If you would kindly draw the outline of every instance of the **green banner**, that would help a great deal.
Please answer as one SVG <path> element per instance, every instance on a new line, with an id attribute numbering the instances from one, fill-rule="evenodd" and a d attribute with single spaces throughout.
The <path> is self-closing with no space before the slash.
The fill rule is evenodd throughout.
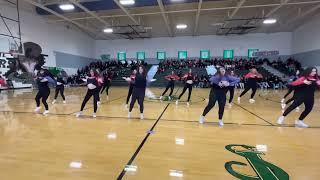
<path id="1" fill-rule="evenodd" d="M 259 49 L 248 49 L 248 58 L 250 58 L 257 57 L 253 55 L 254 53 L 259 51 Z"/>
<path id="2" fill-rule="evenodd" d="M 120 61 L 125 61 L 126 59 L 126 53 L 124 52 L 118 52 L 117 55 L 117 59 Z"/>
<path id="3" fill-rule="evenodd" d="M 179 60 L 186 59 L 187 59 L 188 55 L 187 57 L 187 51 L 178 51 L 178 58 Z"/>
<path id="4" fill-rule="evenodd" d="M 210 51 L 208 50 L 201 50 L 200 53 L 200 59 L 210 59 Z"/>
<path id="5" fill-rule="evenodd" d="M 166 58 L 166 52 L 162 51 L 158 51 L 157 54 L 157 59 L 160 60 L 165 60 Z"/>
<path id="6" fill-rule="evenodd" d="M 137 55 L 137 60 L 145 60 L 145 52 L 137 52 L 136 57 Z"/>
<path id="7" fill-rule="evenodd" d="M 233 59 L 234 57 L 234 50 L 224 50 L 223 54 L 223 58 L 226 59 Z"/>

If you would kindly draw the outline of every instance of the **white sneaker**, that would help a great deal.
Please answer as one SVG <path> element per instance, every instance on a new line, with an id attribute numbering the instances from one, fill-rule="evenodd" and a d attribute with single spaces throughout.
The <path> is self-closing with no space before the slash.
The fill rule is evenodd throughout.
<path id="1" fill-rule="evenodd" d="M 128 104 L 125 104 L 125 108 L 128 109 Z"/>
<path id="2" fill-rule="evenodd" d="M 56 102 L 56 100 L 54 100 L 53 99 L 52 104 L 55 104 Z"/>
<path id="3" fill-rule="evenodd" d="M 285 100 L 284 97 L 282 100 L 281 98 L 281 103 L 283 104 Z"/>
<path id="4" fill-rule="evenodd" d="M 76 116 L 77 118 L 81 116 L 82 115 L 82 111 L 81 111 L 77 113 L 76 112 Z"/>
<path id="5" fill-rule="evenodd" d="M 237 100 L 240 105 L 241 100 L 241 96 L 240 98 L 239 96 Z"/>
<path id="6" fill-rule="evenodd" d="M 144 114 L 142 112 L 140 115 L 140 119 L 143 120 L 144 118 Z"/>
<path id="7" fill-rule="evenodd" d="M 282 125 L 285 119 L 285 117 L 284 116 L 280 116 L 277 121 L 277 124 Z"/>
<path id="8" fill-rule="evenodd" d="M 220 120 L 218 121 L 219 125 L 220 126 L 224 126 L 224 124 L 222 120 Z"/>
<path id="9" fill-rule="evenodd" d="M 102 103 L 99 101 L 98 100 L 97 105 L 100 105 Z"/>
<path id="10" fill-rule="evenodd" d="M 254 103 L 256 101 L 253 99 L 249 99 L 250 104 L 251 103 Z"/>
<path id="11" fill-rule="evenodd" d="M 300 110 L 300 108 L 298 106 L 296 109 L 296 112 L 299 112 Z"/>
<path id="12" fill-rule="evenodd" d="M 179 103 L 178 99 L 177 101 L 176 99 L 176 105 L 180 104 Z"/>
<path id="13" fill-rule="evenodd" d="M 36 107 L 34 111 L 34 112 L 38 113 L 40 111 L 41 107 Z"/>
<path id="14" fill-rule="evenodd" d="M 310 127 L 301 120 L 297 120 L 296 122 L 296 126 L 303 128 L 307 128 Z"/>
<path id="15" fill-rule="evenodd" d="M 130 119 L 132 116 L 131 112 L 128 112 L 128 118 Z"/>
<path id="16" fill-rule="evenodd" d="M 205 120 L 205 117 L 201 115 L 199 121 L 200 124 L 204 124 Z"/>
<path id="17" fill-rule="evenodd" d="M 97 117 L 96 113 L 93 113 L 92 117 L 93 115 L 93 118 L 96 118 Z"/>
<path id="18" fill-rule="evenodd" d="M 49 112 L 49 110 L 45 110 L 43 113 L 43 115 L 47 115 Z"/>
<path id="19" fill-rule="evenodd" d="M 159 96 L 161 97 L 158 99 L 162 100 L 163 96 Z"/>
<path id="20" fill-rule="evenodd" d="M 66 104 L 66 101 L 64 99 L 63 103 Z"/>
<path id="21" fill-rule="evenodd" d="M 187 106 L 190 106 L 190 104 L 191 103 L 187 102 Z"/>
<path id="22" fill-rule="evenodd" d="M 281 108 L 284 109 L 286 108 L 286 104 L 282 103 L 284 104 L 281 104 Z"/>

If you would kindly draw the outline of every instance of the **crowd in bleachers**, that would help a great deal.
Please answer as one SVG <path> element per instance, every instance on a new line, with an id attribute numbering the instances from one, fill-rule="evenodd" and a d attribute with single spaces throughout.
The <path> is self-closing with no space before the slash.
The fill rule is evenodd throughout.
<path id="1" fill-rule="evenodd" d="M 272 66 L 273 67 L 283 73 L 287 75 L 290 75 L 295 74 L 296 70 L 301 70 L 301 63 L 296 60 L 292 59 L 294 58 L 290 58 L 285 61 L 283 61 L 279 60 L 270 62 L 271 61 L 267 61 L 268 65 Z"/>

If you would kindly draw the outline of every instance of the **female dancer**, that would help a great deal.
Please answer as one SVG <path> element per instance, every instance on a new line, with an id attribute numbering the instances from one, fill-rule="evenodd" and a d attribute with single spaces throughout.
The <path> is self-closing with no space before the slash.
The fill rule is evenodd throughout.
<path id="1" fill-rule="evenodd" d="M 189 72 L 182 77 L 181 79 L 186 80 L 185 85 L 182 92 L 178 98 L 177 102 L 176 100 L 176 105 L 178 105 L 180 99 L 186 91 L 188 88 L 188 97 L 187 104 L 189 107 L 190 103 L 189 104 L 191 96 L 192 91 L 192 87 L 194 82 L 194 77 L 192 73 L 192 69 L 189 69 Z"/>
<path id="2" fill-rule="evenodd" d="M 160 97 L 160 101 L 162 98 L 169 89 L 170 88 L 169 100 L 171 100 L 171 96 L 173 92 L 175 83 L 175 81 L 180 79 L 175 73 L 173 70 L 170 75 L 165 76 L 165 79 L 168 80 L 168 83 L 165 90 Z"/>
<path id="3" fill-rule="evenodd" d="M 64 93 L 64 86 L 66 83 L 63 79 L 61 74 L 60 72 L 57 76 L 57 84 L 56 86 L 54 99 L 52 103 L 53 104 L 55 104 L 57 98 L 60 91 L 61 98 L 62 97 L 64 105 L 66 103 Z"/>
<path id="4" fill-rule="evenodd" d="M 112 79 L 112 75 L 111 72 L 106 72 L 103 74 L 104 84 L 103 82 L 103 87 L 101 91 L 101 95 L 105 89 L 106 90 L 107 98 L 108 101 L 109 97 L 109 90 L 111 83 Z"/>
<path id="5" fill-rule="evenodd" d="M 293 86 L 292 87 L 290 83 L 298 79 L 300 74 L 300 72 L 298 69 L 295 74 L 296 75 L 294 75 L 289 78 L 288 87 L 288 92 L 286 93 L 281 101 L 282 105 L 283 104 L 287 96 L 293 92 L 294 91 L 294 87 Z"/>
<path id="6" fill-rule="evenodd" d="M 229 86 L 228 85 L 227 92 L 229 91 L 230 93 L 229 104 L 228 104 L 230 108 L 232 105 L 233 104 L 231 104 L 233 100 L 234 95 L 235 85 L 238 83 L 234 83 L 236 84 L 233 84 Z M 235 71 L 231 71 L 229 76 L 237 78 L 237 77 L 234 72 Z"/>
<path id="7" fill-rule="evenodd" d="M 123 77 L 123 79 L 127 80 L 128 78 L 129 82 L 128 80 L 129 84 L 129 89 L 127 97 L 126 102 L 125 108 L 128 108 L 128 103 L 132 94 L 134 85 L 134 82 L 137 72 L 136 68 L 135 70 L 133 70 L 131 75 L 129 76 L 131 77 Z"/>
<path id="8" fill-rule="evenodd" d="M 240 78 L 234 76 L 226 75 L 226 70 L 222 67 L 220 67 L 218 72 L 217 75 L 211 77 L 210 80 L 212 86 L 209 97 L 209 102 L 205 109 L 204 109 L 203 113 L 200 117 L 199 123 L 203 124 L 205 121 L 205 117 L 210 110 L 215 106 L 216 101 L 218 101 L 219 109 L 218 116 L 219 114 L 219 125 L 222 126 L 224 125 L 222 118 L 223 118 L 225 103 L 226 105 L 226 92 L 228 91 L 228 87 L 230 86 L 234 86 L 235 84 L 240 82 Z"/>
<path id="9" fill-rule="evenodd" d="M 305 109 L 301 114 L 298 120 L 295 121 L 295 125 L 299 127 L 307 128 L 309 126 L 303 122 L 305 121 L 303 121 L 308 114 L 312 111 L 314 104 L 314 95 L 315 91 L 317 88 L 317 86 L 320 86 L 320 81 L 318 75 L 317 69 L 315 67 L 311 67 L 306 69 L 300 78 L 290 84 L 296 88 L 295 93 L 296 91 L 296 95 L 294 101 L 285 111 L 282 116 L 279 117 L 277 123 L 281 125 L 284 121 L 286 116 L 297 107 L 301 105 L 302 103 L 305 105 Z"/>
<path id="10" fill-rule="evenodd" d="M 40 106 L 40 99 L 41 99 L 44 106 L 45 106 L 45 110 L 43 113 L 43 115 L 45 115 L 49 113 L 49 108 L 47 102 L 46 102 L 50 94 L 50 89 L 48 84 L 50 83 L 55 84 L 55 81 L 50 77 L 48 72 L 45 72 L 45 70 L 41 68 L 37 75 L 36 80 L 36 82 L 38 86 L 38 92 L 35 98 L 36 103 L 37 107 L 35 108 L 35 112 L 39 112 L 41 107 Z"/>
<path id="11" fill-rule="evenodd" d="M 247 83 L 245 88 L 243 92 L 242 92 L 238 98 L 238 103 L 240 103 L 241 99 L 241 97 L 247 93 L 251 88 L 252 90 L 252 92 L 251 97 L 249 101 L 250 103 L 254 103 L 256 101 L 253 99 L 257 89 L 257 81 L 262 78 L 263 78 L 263 76 L 257 72 L 256 68 L 252 68 L 250 72 L 249 73 L 245 75 L 246 80 L 247 78 Z"/>
<path id="12" fill-rule="evenodd" d="M 133 82 L 134 84 L 131 101 L 128 114 L 128 118 L 131 118 L 131 113 L 135 103 L 138 99 L 138 103 L 140 107 L 140 119 L 144 119 L 144 113 L 143 115 L 144 109 L 144 100 L 147 83 L 147 74 L 145 69 L 141 66 L 139 66 L 138 71 Z M 131 82 L 131 79 L 129 78 L 128 77 L 127 81 Z"/>
<path id="13" fill-rule="evenodd" d="M 93 95 L 93 100 L 94 110 L 93 117 L 96 118 L 96 115 L 98 103 L 98 98 L 100 90 L 98 87 L 103 83 L 102 79 L 100 78 L 98 74 L 95 70 L 91 69 L 90 72 L 90 76 L 83 80 L 87 82 L 87 85 L 88 89 L 81 106 L 80 113 L 79 111 L 76 115 L 76 117 L 80 117 L 86 104 Z"/>

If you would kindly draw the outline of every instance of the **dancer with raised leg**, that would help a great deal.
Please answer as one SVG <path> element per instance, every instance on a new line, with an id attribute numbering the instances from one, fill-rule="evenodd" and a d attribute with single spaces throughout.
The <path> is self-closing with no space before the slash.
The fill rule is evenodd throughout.
<path id="1" fill-rule="evenodd" d="M 245 79 L 247 79 L 247 81 L 246 86 L 244 90 L 240 95 L 238 98 L 238 103 L 240 103 L 241 99 L 241 97 L 247 93 L 251 88 L 252 91 L 251 96 L 249 101 L 250 103 L 254 103 L 255 102 L 254 97 L 258 86 L 257 82 L 258 80 L 263 78 L 263 76 L 259 73 L 258 72 L 256 68 L 252 68 L 249 73 L 245 75 Z"/>
<path id="2" fill-rule="evenodd" d="M 238 83 L 240 82 L 240 78 L 234 76 L 226 75 L 226 70 L 222 67 L 220 67 L 218 71 L 217 75 L 213 76 L 210 78 L 210 82 L 212 86 L 209 96 L 209 102 L 205 109 L 204 110 L 202 115 L 200 116 L 199 123 L 202 124 L 205 122 L 205 117 L 215 105 L 216 101 L 218 101 L 219 108 L 218 115 L 219 119 L 218 122 L 220 126 L 224 125 L 223 121 L 222 117 L 223 119 L 224 110 L 226 102 L 226 93 L 228 89 L 229 86 L 233 86 Z"/>
<path id="3" fill-rule="evenodd" d="M 300 78 L 290 84 L 295 87 L 296 91 L 295 89 L 296 94 L 293 102 L 278 119 L 277 123 L 280 125 L 284 122 L 286 116 L 290 114 L 294 109 L 302 104 L 306 105 L 305 106 L 305 109 L 301 114 L 299 118 L 295 121 L 295 125 L 299 127 L 307 128 L 309 126 L 308 125 L 304 123 L 304 120 L 307 116 L 312 110 L 314 105 L 314 94 L 316 89 L 320 86 L 320 82 L 317 70 L 315 67 L 311 67 L 306 69 Z"/>
<path id="4" fill-rule="evenodd" d="M 170 101 L 171 99 L 171 97 L 174 89 L 175 83 L 175 81 L 180 79 L 179 76 L 176 75 L 174 71 L 172 71 L 170 75 L 165 76 L 165 79 L 168 80 L 168 83 L 165 90 L 160 97 L 160 101 L 169 89 L 170 87 L 170 92 L 168 97 Z"/>
<path id="5" fill-rule="evenodd" d="M 188 107 L 190 105 L 190 101 L 192 90 L 193 85 L 194 81 L 194 75 L 192 73 L 192 69 L 189 69 L 189 72 L 182 77 L 181 79 L 185 80 L 185 84 L 182 92 L 178 98 L 178 100 L 176 100 L 176 105 L 178 105 L 180 98 L 183 96 L 187 89 L 188 89 L 188 96 L 187 103 Z"/>

